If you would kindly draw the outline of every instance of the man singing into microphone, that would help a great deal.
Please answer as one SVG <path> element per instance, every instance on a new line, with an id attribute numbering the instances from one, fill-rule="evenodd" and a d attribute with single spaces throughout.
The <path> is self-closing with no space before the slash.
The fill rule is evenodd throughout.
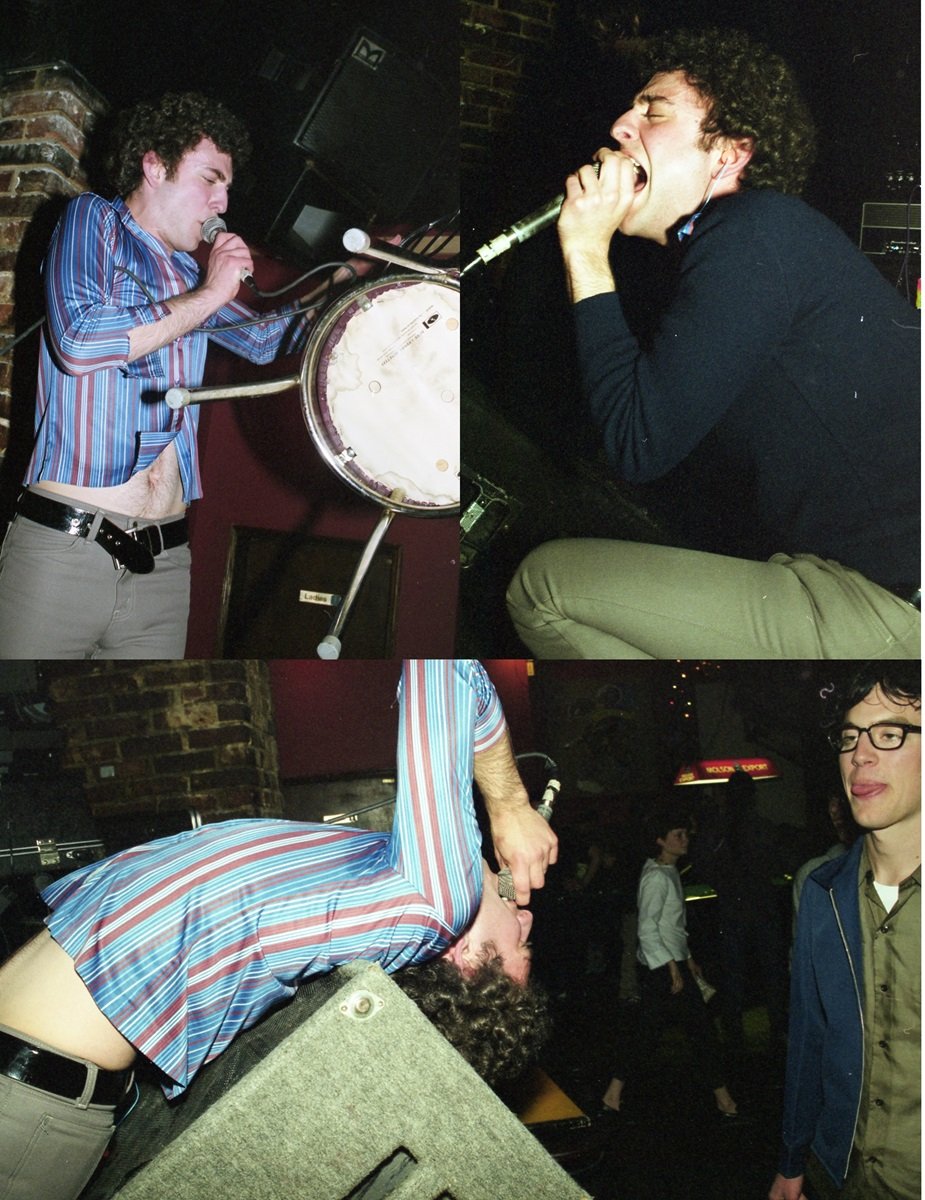
<path id="1" fill-rule="evenodd" d="M 200 243 L 202 223 L 226 211 L 233 172 L 250 154 L 249 138 L 240 122 L 220 104 L 193 93 L 166 95 L 159 104 L 141 103 L 122 116 L 109 162 L 116 199 L 85 193 L 70 202 L 53 236 L 44 267 L 47 319 L 43 329 L 38 377 L 35 445 L 17 510 L 0 554 L 0 658 L 183 658 L 188 614 L 190 560 L 185 514 L 188 503 L 201 495 L 197 448 L 197 409 L 170 410 L 163 397 L 170 387 L 202 382 L 208 337 L 257 364 L 298 348 L 308 324 L 288 305 L 260 324 L 227 328 L 256 314 L 234 300 L 244 274 L 254 270 L 250 250 L 241 238 L 227 231 L 216 234 L 204 275 L 191 255 Z"/>
<path id="2" fill-rule="evenodd" d="M 780 59 L 738 32 L 682 32 L 647 47 L 643 88 L 610 131 L 617 148 L 599 150 L 600 176 L 590 164 L 568 179 L 558 229 L 573 310 L 584 396 L 612 467 L 627 482 L 642 483 L 663 477 L 709 439 L 714 462 L 729 464 L 746 483 L 731 505 L 750 512 L 745 540 L 731 552 L 720 530 L 729 512 L 708 493 L 698 498 L 718 553 L 587 538 L 547 543 L 526 557 L 508 591 L 508 605 L 519 634 L 535 656 L 554 658 L 911 658 L 920 648 L 919 317 L 837 227 L 798 199 L 812 161 L 815 136 L 790 70 Z M 614 280 L 609 254 L 621 252 L 616 232 L 656 242 L 677 258 L 672 293 L 650 338 L 631 332 Z"/>
<path id="3" fill-rule="evenodd" d="M 129 849 L 55 880 L 44 892 L 48 926 L 0 966 L 0 1191 L 5 1200 L 72 1200 L 80 1194 L 121 1118 L 133 1119 L 132 1069 L 144 1069 L 168 1097 L 178 1097 L 262 1016 L 293 1000 L 301 983 L 359 959 L 377 963 L 396 978 L 434 1024 L 480 1074 L 494 1083 L 522 1072 L 548 1032 L 545 999 L 530 987 L 532 913 L 500 895 L 498 876 L 485 859 L 473 792 L 474 780 L 483 799 L 496 864 L 510 869 L 518 903 L 525 906 L 558 855 L 556 834 L 532 806 L 519 772 L 501 702 L 483 666 L 471 660 L 419 660 L 403 663 L 399 693 L 396 796 L 392 832 L 270 819 L 229 820 Z M 139 1140 L 156 1142 L 164 1128 L 146 1130 L 141 1107 Z M 396 1047 L 396 1063 L 415 1048 Z"/>

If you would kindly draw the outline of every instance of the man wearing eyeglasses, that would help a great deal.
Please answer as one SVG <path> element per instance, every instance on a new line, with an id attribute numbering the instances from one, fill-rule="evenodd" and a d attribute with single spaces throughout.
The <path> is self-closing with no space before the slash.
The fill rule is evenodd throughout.
<path id="1" fill-rule="evenodd" d="M 921 999 L 920 906 L 921 703 L 919 663 L 898 667 L 870 666 L 855 673 L 836 709 L 840 718 L 829 733 L 854 819 L 864 832 L 847 854 L 816 869 L 806 882 L 801 896 L 793 958 L 789 1039 L 780 1168 L 769 1193 L 769 1200 L 909 1200 L 920 1197 L 920 1003 Z"/>

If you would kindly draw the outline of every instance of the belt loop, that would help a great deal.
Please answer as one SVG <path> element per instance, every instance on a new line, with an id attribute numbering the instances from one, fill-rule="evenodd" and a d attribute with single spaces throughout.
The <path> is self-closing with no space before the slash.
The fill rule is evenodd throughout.
<path id="1" fill-rule="evenodd" d="M 88 530 L 86 539 L 89 543 L 95 541 L 98 532 L 101 524 L 105 517 L 105 513 L 99 509 L 93 514 L 93 518 Z"/>
<path id="2" fill-rule="evenodd" d="M 75 1101 L 77 1107 L 83 1109 L 87 1108 L 92 1098 L 96 1085 L 98 1073 L 99 1069 L 96 1064 L 89 1062 L 84 1062 L 87 1070 L 84 1088 L 81 1094 Z"/>

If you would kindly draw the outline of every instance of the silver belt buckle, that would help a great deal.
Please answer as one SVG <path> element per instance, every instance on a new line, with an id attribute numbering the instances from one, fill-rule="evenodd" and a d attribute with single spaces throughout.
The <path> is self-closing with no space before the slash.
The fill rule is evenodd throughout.
<path id="1" fill-rule="evenodd" d="M 135 525 L 122 531 L 124 535 L 129 537 L 137 543 L 141 542 L 140 533 L 145 532 L 145 545 L 154 558 L 164 550 L 163 536 L 159 524 L 141 528 Z M 157 531 L 159 544 L 156 549 L 152 546 L 150 532 L 151 528 Z M 125 569 L 126 565 L 113 556 L 113 563 L 116 570 Z"/>
<path id="2" fill-rule="evenodd" d="M 113 555 L 112 558 L 113 565 L 115 570 L 120 571 L 126 569 L 126 564 L 122 562 Z M 126 536 L 132 537 L 137 542 L 136 532 L 136 528 L 129 528 L 122 531 Z"/>

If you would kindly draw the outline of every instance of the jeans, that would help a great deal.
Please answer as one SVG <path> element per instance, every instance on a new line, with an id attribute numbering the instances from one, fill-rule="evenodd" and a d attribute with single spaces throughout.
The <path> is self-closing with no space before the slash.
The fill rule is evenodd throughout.
<path id="1" fill-rule="evenodd" d="M 17 515 L 10 526 L 0 552 L 0 659 L 176 659 L 184 657 L 189 606 L 190 552 L 188 544 L 161 553 L 155 559 L 155 570 L 146 576 L 115 567 L 113 558 L 96 542 L 54 530 Z"/>
<path id="2" fill-rule="evenodd" d="M 95 1170 L 114 1132 L 116 1110 L 114 1106 L 89 1104 L 87 1100 L 96 1082 L 96 1066 L 85 1062 L 88 1069 L 87 1085 L 81 1097 L 64 1098 L 0 1074 L 0 1200 L 76 1200 Z M 49 1048 L 35 1038 L 24 1039 L 41 1048 Z M 55 1050 L 58 1054 L 78 1062 L 85 1061 Z M 17 1031 L 4 1028 L 6 1032 L 22 1037 Z"/>
<path id="3" fill-rule="evenodd" d="M 910 604 L 852 570 L 811 555 L 775 555 L 766 563 L 662 546 L 589 538 L 552 541 L 533 551 L 520 566 L 508 590 L 508 606 L 519 635 L 536 657 L 606 659 L 729 658 L 742 659 L 918 658 L 920 654 L 920 613 Z"/>

